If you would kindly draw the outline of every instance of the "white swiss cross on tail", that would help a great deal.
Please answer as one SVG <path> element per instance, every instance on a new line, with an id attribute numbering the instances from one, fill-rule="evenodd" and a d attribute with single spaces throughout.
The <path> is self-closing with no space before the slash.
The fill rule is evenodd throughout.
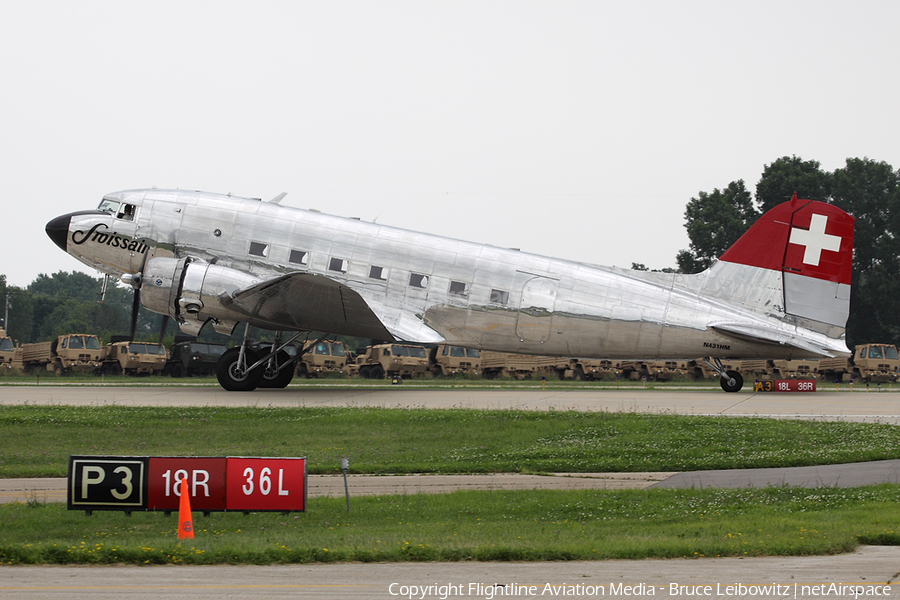
<path id="1" fill-rule="evenodd" d="M 822 250 L 837 252 L 841 249 L 841 237 L 825 233 L 828 217 L 820 214 L 812 214 L 809 231 L 792 227 L 789 242 L 793 244 L 801 245 L 805 247 L 802 263 L 815 266 L 819 265 Z"/>

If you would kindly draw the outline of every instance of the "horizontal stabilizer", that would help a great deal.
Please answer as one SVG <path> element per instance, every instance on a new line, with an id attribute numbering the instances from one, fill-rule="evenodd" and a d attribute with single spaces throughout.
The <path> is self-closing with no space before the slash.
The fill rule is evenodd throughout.
<path id="1" fill-rule="evenodd" d="M 790 346 L 826 357 L 831 358 L 838 355 L 832 349 L 806 338 L 793 335 L 786 331 L 753 323 L 739 322 L 720 322 L 710 324 L 709 327 L 722 334 L 739 340 L 785 346 Z"/>

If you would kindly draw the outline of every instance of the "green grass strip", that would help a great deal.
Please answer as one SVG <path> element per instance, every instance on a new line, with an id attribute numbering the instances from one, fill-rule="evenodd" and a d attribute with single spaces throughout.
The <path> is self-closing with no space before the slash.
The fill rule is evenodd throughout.
<path id="1" fill-rule="evenodd" d="M 900 458 L 900 428 L 884 424 L 765 419 L 750 417 L 713 417 L 594 412 L 397 408 L 358 408 L 89 407 L 0 406 L 0 477 L 65 477 L 69 455 L 232 456 L 307 456 L 310 473 L 338 473 L 341 456 L 350 458 L 351 473 L 640 472 L 802 466 Z"/>
<path id="2" fill-rule="evenodd" d="M 544 561 L 733 556 L 817 555 L 852 551 L 858 544 L 900 544 L 900 485 L 889 484 L 857 488 L 802 489 L 781 487 L 741 490 L 513 491 L 464 491 L 447 494 L 351 498 L 351 512 L 347 512 L 343 498 L 311 498 L 308 513 L 213 513 L 209 518 L 194 512 L 195 539 L 179 542 L 176 537 L 176 517 L 155 513 L 96 512 L 90 517 L 61 505 L 32 502 L 0 506 L 0 564 L 267 564 L 362 561 Z"/>

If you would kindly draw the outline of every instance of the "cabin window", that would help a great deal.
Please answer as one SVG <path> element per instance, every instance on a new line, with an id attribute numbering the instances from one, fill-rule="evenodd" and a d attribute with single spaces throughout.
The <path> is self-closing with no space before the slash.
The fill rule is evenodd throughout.
<path id="1" fill-rule="evenodd" d="M 509 292 L 495 289 L 491 289 L 490 301 L 494 303 L 506 305 L 509 301 Z"/>
<path id="2" fill-rule="evenodd" d="M 291 249 L 289 257 L 289 262 L 295 264 L 303 265 L 304 266 L 308 266 L 309 255 L 308 252 L 299 250 Z"/>
<path id="3" fill-rule="evenodd" d="M 369 278 L 381 281 L 387 281 L 387 272 L 388 270 L 383 267 L 372 265 L 369 272 Z"/>
<path id="4" fill-rule="evenodd" d="M 335 258 L 331 258 L 329 264 L 329 270 L 341 273 L 346 273 L 347 269 L 347 261 L 343 259 Z"/>
<path id="5" fill-rule="evenodd" d="M 428 284 L 428 276 L 423 274 L 410 273 L 409 286 L 414 288 L 425 289 Z"/>
<path id="6" fill-rule="evenodd" d="M 468 290 L 469 286 L 465 282 L 451 281 L 450 284 L 449 293 L 452 295 L 464 298 L 468 298 Z"/>
<path id="7" fill-rule="evenodd" d="M 249 254 L 260 257 L 267 257 L 268 253 L 268 244 L 257 242 L 251 241 L 250 245 Z"/>
<path id="8" fill-rule="evenodd" d="M 860 358 L 867 358 L 867 348 L 865 347 L 861 349 L 860 354 Z"/>

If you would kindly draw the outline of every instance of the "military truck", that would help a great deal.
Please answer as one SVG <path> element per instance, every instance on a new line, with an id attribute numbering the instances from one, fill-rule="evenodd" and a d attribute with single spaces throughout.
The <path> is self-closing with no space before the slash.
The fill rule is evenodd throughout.
<path id="1" fill-rule="evenodd" d="M 126 336 L 112 336 L 110 344 L 104 346 L 100 369 L 100 373 L 106 375 L 142 375 L 161 374 L 166 366 L 167 362 L 167 353 L 165 347 L 161 344 L 149 342 L 133 342 Z"/>
<path id="2" fill-rule="evenodd" d="M 61 376 L 72 372 L 85 373 L 92 373 L 100 369 L 102 350 L 98 339 L 95 335 L 81 334 L 65 334 L 52 341 L 35 343 L 27 343 L 22 345 L 22 356 L 23 368 L 28 371 L 46 370 Z"/>
<path id="3" fill-rule="evenodd" d="M 444 344 L 439 344 L 431 349 L 429 353 L 429 369 L 434 376 L 450 376 L 469 373 L 478 374 L 481 369 L 481 353 L 476 349 L 466 348 Z"/>
<path id="4" fill-rule="evenodd" d="M 776 360 L 772 362 L 778 379 L 815 379 L 818 371 L 819 359 L 789 359 L 787 360 Z"/>
<path id="5" fill-rule="evenodd" d="M 11 339 L 6 335 L 6 331 L 0 327 L 0 367 L 8 369 L 12 368 L 12 365 L 15 353 L 15 348 Z"/>
<path id="6" fill-rule="evenodd" d="M 818 361 L 814 359 L 810 360 L 773 360 L 750 360 L 741 362 L 738 370 L 746 379 L 750 378 L 760 380 L 809 379 L 815 378 Z"/>
<path id="7" fill-rule="evenodd" d="M 844 381 L 861 380 L 865 382 L 891 382 L 896 381 L 900 364 L 900 356 L 895 346 L 887 344 L 861 344 L 856 346 L 850 358 L 820 359 L 818 365 L 818 376 L 827 381 Z"/>
<path id="8" fill-rule="evenodd" d="M 218 359 L 227 350 L 227 346 L 220 344 L 200 342 L 193 336 L 181 335 L 176 335 L 169 351 L 169 356 L 162 374 L 178 378 L 188 376 L 215 374 L 216 366 Z"/>
<path id="9" fill-rule="evenodd" d="M 616 373 L 617 364 L 607 359 L 590 359 L 569 358 L 565 359 L 554 359 L 556 362 L 548 367 L 562 380 L 574 380 L 578 381 L 589 380 L 597 380 L 614 378 Z"/>
<path id="10" fill-rule="evenodd" d="M 356 359 L 359 366 L 359 376 L 370 379 L 380 379 L 386 377 L 413 377 L 423 375 L 428 370 L 428 357 L 424 347 L 404 344 L 380 344 L 367 347 L 365 354 Z"/>
<path id="11" fill-rule="evenodd" d="M 344 374 L 348 358 L 342 342 L 321 341 L 319 342 L 307 342 L 304 346 L 305 352 L 298 363 L 296 369 L 297 375 L 308 378 L 324 376 L 335 373 Z"/>
<path id="12" fill-rule="evenodd" d="M 545 376 L 555 372 L 553 367 L 560 359 L 553 357 L 528 355 L 485 351 L 481 353 L 482 357 L 482 376 L 490 379 L 500 376 L 506 376 L 518 379 L 527 379 L 537 376 Z"/>

